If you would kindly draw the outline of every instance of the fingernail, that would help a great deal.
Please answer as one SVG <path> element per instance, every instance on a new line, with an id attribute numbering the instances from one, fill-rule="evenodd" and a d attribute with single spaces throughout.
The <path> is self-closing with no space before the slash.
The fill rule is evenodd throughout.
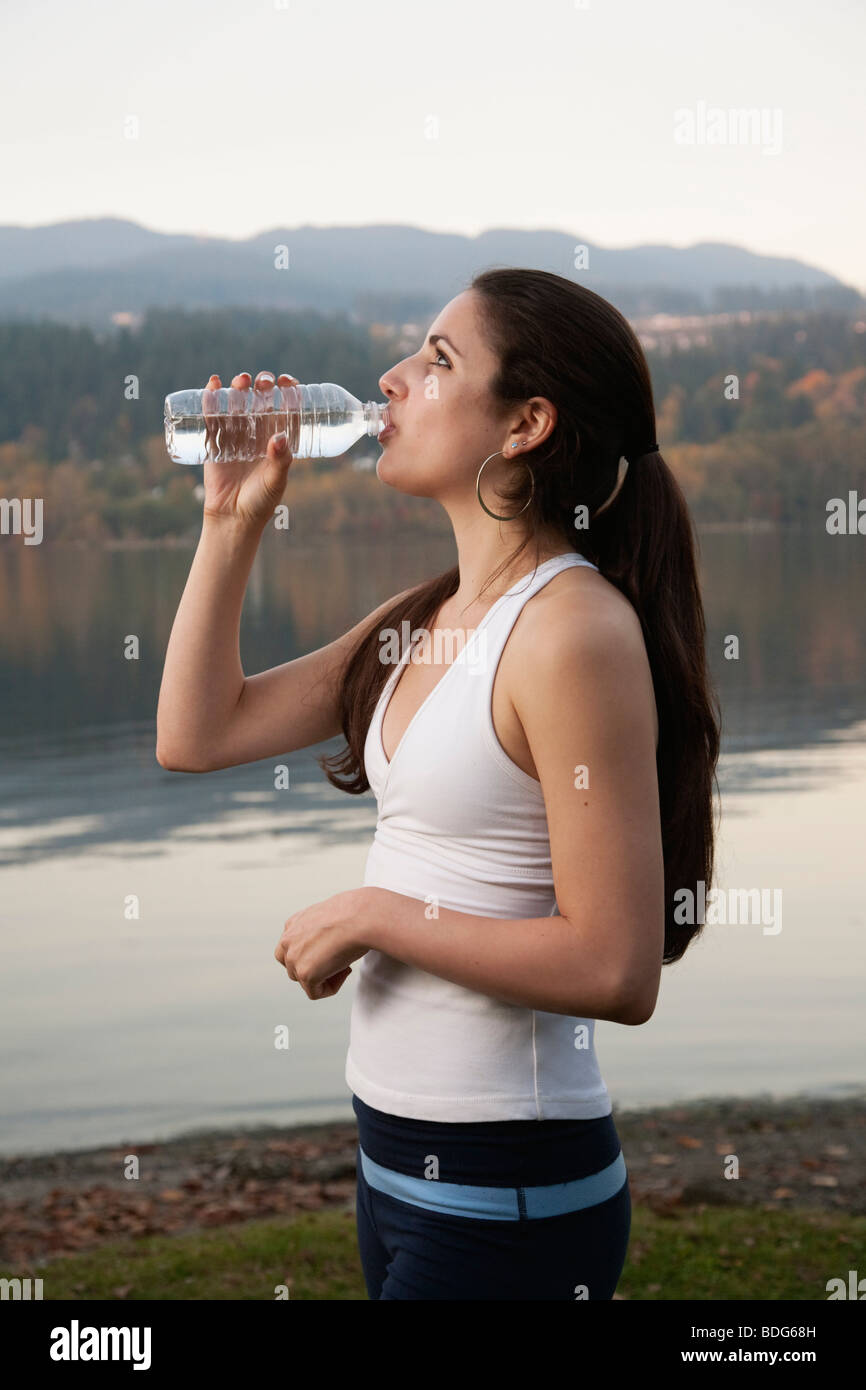
<path id="1" fill-rule="evenodd" d="M 274 436 L 274 447 L 277 452 L 280 453 L 284 452 L 287 446 L 287 437 L 286 432 L 280 432 Z"/>

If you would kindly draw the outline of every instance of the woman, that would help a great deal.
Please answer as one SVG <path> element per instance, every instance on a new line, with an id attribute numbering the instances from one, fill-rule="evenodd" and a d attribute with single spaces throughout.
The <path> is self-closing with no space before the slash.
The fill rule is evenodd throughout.
<path id="1" fill-rule="evenodd" d="M 481 274 L 440 312 L 424 344 L 380 378 L 393 422 L 376 469 L 382 483 L 441 502 L 453 525 L 459 565 L 390 599 L 343 637 L 314 653 L 248 678 L 239 666 L 238 633 L 244 589 L 262 530 L 283 494 L 289 460 L 273 439 L 264 459 L 247 467 L 206 465 L 203 532 L 169 643 L 158 717 L 158 760 L 166 767 L 199 772 L 284 753 L 344 733 L 346 749 L 320 762 L 332 783 L 354 794 L 373 788 L 380 812 L 363 885 L 290 916 L 274 955 L 312 1000 L 331 997 L 360 959 L 346 1070 L 359 1127 L 357 1219 L 360 1253 L 369 1296 L 376 1299 L 611 1299 L 625 1261 L 631 1211 L 627 1171 L 593 1044 L 594 1019 L 643 1024 L 654 1011 L 662 963 L 679 959 L 700 927 L 675 922 L 673 893 L 713 875 L 713 779 L 720 731 L 705 664 L 703 616 L 690 522 L 682 494 L 657 449 L 651 384 L 644 354 L 628 323 L 607 301 L 566 279 L 535 269 L 496 269 Z"/>

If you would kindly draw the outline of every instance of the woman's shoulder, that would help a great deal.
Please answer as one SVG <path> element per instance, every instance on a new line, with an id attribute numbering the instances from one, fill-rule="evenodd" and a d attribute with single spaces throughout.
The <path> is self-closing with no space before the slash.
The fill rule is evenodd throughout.
<path id="1" fill-rule="evenodd" d="M 595 569 L 575 565 L 559 573 L 524 604 L 503 652 L 504 689 L 516 711 L 538 696 L 539 686 L 572 690 L 577 681 L 585 692 L 591 684 L 600 698 L 629 690 L 637 703 L 652 698 L 652 680 L 640 620 L 627 598 Z"/>
<path id="2" fill-rule="evenodd" d="M 602 651 L 609 648 L 643 646 L 642 630 L 637 614 L 626 596 L 596 569 L 588 565 L 573 565 L 557 573 L 525 603 L 515 622 L 512 633 L 515 647 L 527 657 L 542 646 L 547 649 L 562 647 L 569 651 Z"/>

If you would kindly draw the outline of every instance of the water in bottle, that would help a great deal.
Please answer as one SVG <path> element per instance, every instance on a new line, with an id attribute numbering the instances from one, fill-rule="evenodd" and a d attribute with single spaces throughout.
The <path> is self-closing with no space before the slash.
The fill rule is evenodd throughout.
<path id="1" fill-rule="evenodd" d="M 339 456 L 364 435 L 377 438 L 390 423 L 388 403 L 362 402 L 335 383 L 317 383 L 260 390 L 232 388 L 180 390 L 165 398 L 165 436 L 167 452 L 173 461 L 190 466 L 207 462 L 239 462 L 264 457 L 271 435 L 285 430 L 292 458 L 318 458 Z"/>

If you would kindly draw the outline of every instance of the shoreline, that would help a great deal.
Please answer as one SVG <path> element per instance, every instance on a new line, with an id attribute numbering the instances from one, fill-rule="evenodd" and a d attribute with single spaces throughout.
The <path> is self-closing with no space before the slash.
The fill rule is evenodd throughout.
<path id="1" fill-rule="evenodd" d="M 64 1159 L 74 1166 L 78 1160 L 120 1151 L 139 1152 L 177 1148 L 207 1142 L 218 1143 L 227 1139 L 264 1140 L 273 1135 L 308 1137 L 334 1129 L 355 1128 L 354 1118 L 307 1120 L 275 1122 L 262 1121 L 248 1124 L 234 1123 L 218 1126 L 203 1124 L 184 1129 L 175 1133 L 138 1140 L 123 1138 L 113 1141 L 76 1145 L 72 1147 L 0 1151 L 0 1183 L 7 1179 L 9 1166 L 53 1165 Z M 613 1112 L 617 1124 L 639 1124 L 642 1119 L 677 1113 L 700 1120 L 709 1115 L 727 1113 L 730 1107 L 738 1107 L 745 1111 L 760 1106 L 771 1112 L 783 1111 L 798 1115 L 815 1106 L 863 1107 L 866 1115 L 866 1087 L 844 1082 L 844 1094 L 836 1094 L 837 1088 L 817 1088 L 787 1093 L 764 1091 L 742 1095 L 722 1093 L 690 1099 L 641 1103 L 623 1106 L 614 1101 Z"/>
<path id="2" fill-rule="evenodd" d="M 353 1208 L 356 1178 L 357 1126 L 353 1121 L 195 1131 L 160 1142 L 106 1146 L 62 1152 L 0 1157 L 0 1259 L 10 1267 L 84 1251 L 117 1238 L 176 1233 L 275 1215 L 293 1216 L 325 1207 Z M 634 1201 L 661 1212 L 706 1206 L 750 1206 L 768 1210 L 801 1209 L 866 1213 L 866 1091 L 840 1100 L 801 1095 L 777 1100 L 768 1097 L 716 1098 L 635 1110 L 613 1110 Z M 139 1176 L 134 1182 L 125 1177 L 130 1154 L 138 1158 Z M 727 1177 L 734 1157 L 739 1169 L 737 1180 Z"/>

